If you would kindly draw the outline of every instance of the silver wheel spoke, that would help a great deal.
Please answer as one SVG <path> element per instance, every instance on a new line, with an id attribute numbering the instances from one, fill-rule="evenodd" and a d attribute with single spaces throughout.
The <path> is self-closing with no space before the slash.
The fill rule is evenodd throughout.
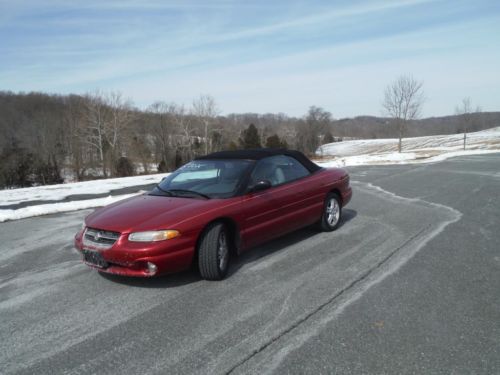
<path id="1" fill-rule="evenodd" d="M 335 198 L 331 198 L 328 202 L 326 206 L 326 218 L 329 225 L 333 227 L 335 225 L 336 225 L 339 219 L 340 213 L 340 208 L 336 199 Z"/>

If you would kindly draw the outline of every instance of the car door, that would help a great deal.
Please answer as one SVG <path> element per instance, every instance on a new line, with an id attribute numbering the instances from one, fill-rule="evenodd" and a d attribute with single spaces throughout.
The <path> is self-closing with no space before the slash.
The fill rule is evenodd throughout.
<path id="1" fill-rule="evenodd" d="M 286 219 L 283 224 L 290 231 L 313 223 L 319 219 L 321 214 L 324 197 L 323 189 L 321 185 L 321 178 L 318 173 L 313 174 L 297 160 L 290 156 L 283 156 L 279 167 L 283 171 L 285 183 L 281 186 L 289 191 L 289 196 L 286 203 L 282 207 L 282 214 Z"/>
<path id="2" fill-rule="evenodd" d="M 242 225 L 241 232 L 241 236 L 244 249 L 258 244 L 286 233 L 293 229 L 298 224 L 293 222 L 295 218 L 290 215 L 293 211 L 298 192 L 291 185 L 287 183 L 286 176 L 281 168 L 284 164 L 284 158 L 280 155 L 265 158 L 257 162 L 248 182 L 249 187 L 261 180 L 266 180 L 271 183 L 271 187 L 267 190 L 252 192 L 248 193 L 242 197 L 242 214 L 241 221 Z"/>

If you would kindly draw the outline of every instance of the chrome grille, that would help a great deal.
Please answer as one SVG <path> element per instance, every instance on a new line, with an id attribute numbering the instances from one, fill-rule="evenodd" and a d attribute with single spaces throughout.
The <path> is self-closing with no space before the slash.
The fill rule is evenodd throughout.
<path id="1" fill-rule="evenodd" d="M 120 237 L 120 233 L 116 232 L 101 230 L 93 228 L 87 228 L 84 235 L 83 240 L 83 245 L 86 246 L 96 247 L 102 249 L 107 249 L 111 247 L 118 239 Z"/>

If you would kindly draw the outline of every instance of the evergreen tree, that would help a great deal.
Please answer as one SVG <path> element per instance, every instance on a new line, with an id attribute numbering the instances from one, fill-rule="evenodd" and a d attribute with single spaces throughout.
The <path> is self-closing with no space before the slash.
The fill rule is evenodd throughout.
<path id="1" fill-rule="evenodd" d="M 330 132 L 326 132 L 323 137 L 323 142 L 321 143 L 326 144 L 335 142 L 335 140 L 331 133 Z"/>
<path id="2" fill-rule="evenodd" d="M 13 188 L 33 186 L 34 181 L 33 174 L 33 166 L 35 159 L 32 153 L 27 151 L 25 148 L 20 147 L 15 140 L 11 146 L 4 148 L 0 156 L 1 163 L 0 164 L 0 188 Z"/>
<path id="3" fill-rule="evenodd" d="M 119 177 L 124 177 L 133 176 L 135 173 L 135 169 L 133 164 L 130 160 L 129 158 L 123 156 L 119 158 L 115 164 L 115 168 L 116 174 Z"/>
<path id="4" fill-rule="evenodd" d="M 257 129 L 253 123 L 251 123 L 247 129 L 243 131 L 242 138 L 239 139 L 240 146 L 244 149 L 248 149 L 261 148 L 260 137 Z"/>
<path id="5" fill-rule="evenodd" d="M 230 141 L 227 148 L 229 149 L 227 150 L 236 150 L 238 149 L 238 145 L 233 141 Z"/>
<path id="6" fill-rule="evenodd" d="M 159 173 L 164 173 L 169 171 L 166 161 L 162 159 L 158 165 L 158 167 L 157 168 Z"/>
<path id="7" fill-rule="evenodd" d="M 175 153 L 175 169 L 179 168 L 183 163 L 183 161 L 181 153 L 179 149 L 177 149 Z"/>
<path id="8" fill-rule="evenodd" d="M 211 140 L 212 150 L 215 151 L 220 151 L 222 148 L 223 138 L 222 134 L 218 131 L 213 131 L 211 136 Z"/>
<path id="9" fill-rule="evenodd" d="M 287 145 L 286 141 L 282 140 L 281 141 L 279 137 L 277 134 L 273 134 L 273 135 L 267 138 L 266 140 L 266 144 L 265 144 L 267 148 L 287 148 Z"/>

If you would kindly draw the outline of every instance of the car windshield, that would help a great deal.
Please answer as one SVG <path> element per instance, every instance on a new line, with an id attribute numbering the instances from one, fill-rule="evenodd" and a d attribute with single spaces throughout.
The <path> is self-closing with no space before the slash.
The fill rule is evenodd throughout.
<path id="1" fill-rule="evenodd" d="M 253 161 L 234 159 L 236 160 L 195 160 L 183 166 L 165 178 L 151 193 L 153 195 L 160 195 L 175 196 L 191 198 L 226 198 L 234 196 L 240 189 L 244 178 L 254 162 Z"/>

